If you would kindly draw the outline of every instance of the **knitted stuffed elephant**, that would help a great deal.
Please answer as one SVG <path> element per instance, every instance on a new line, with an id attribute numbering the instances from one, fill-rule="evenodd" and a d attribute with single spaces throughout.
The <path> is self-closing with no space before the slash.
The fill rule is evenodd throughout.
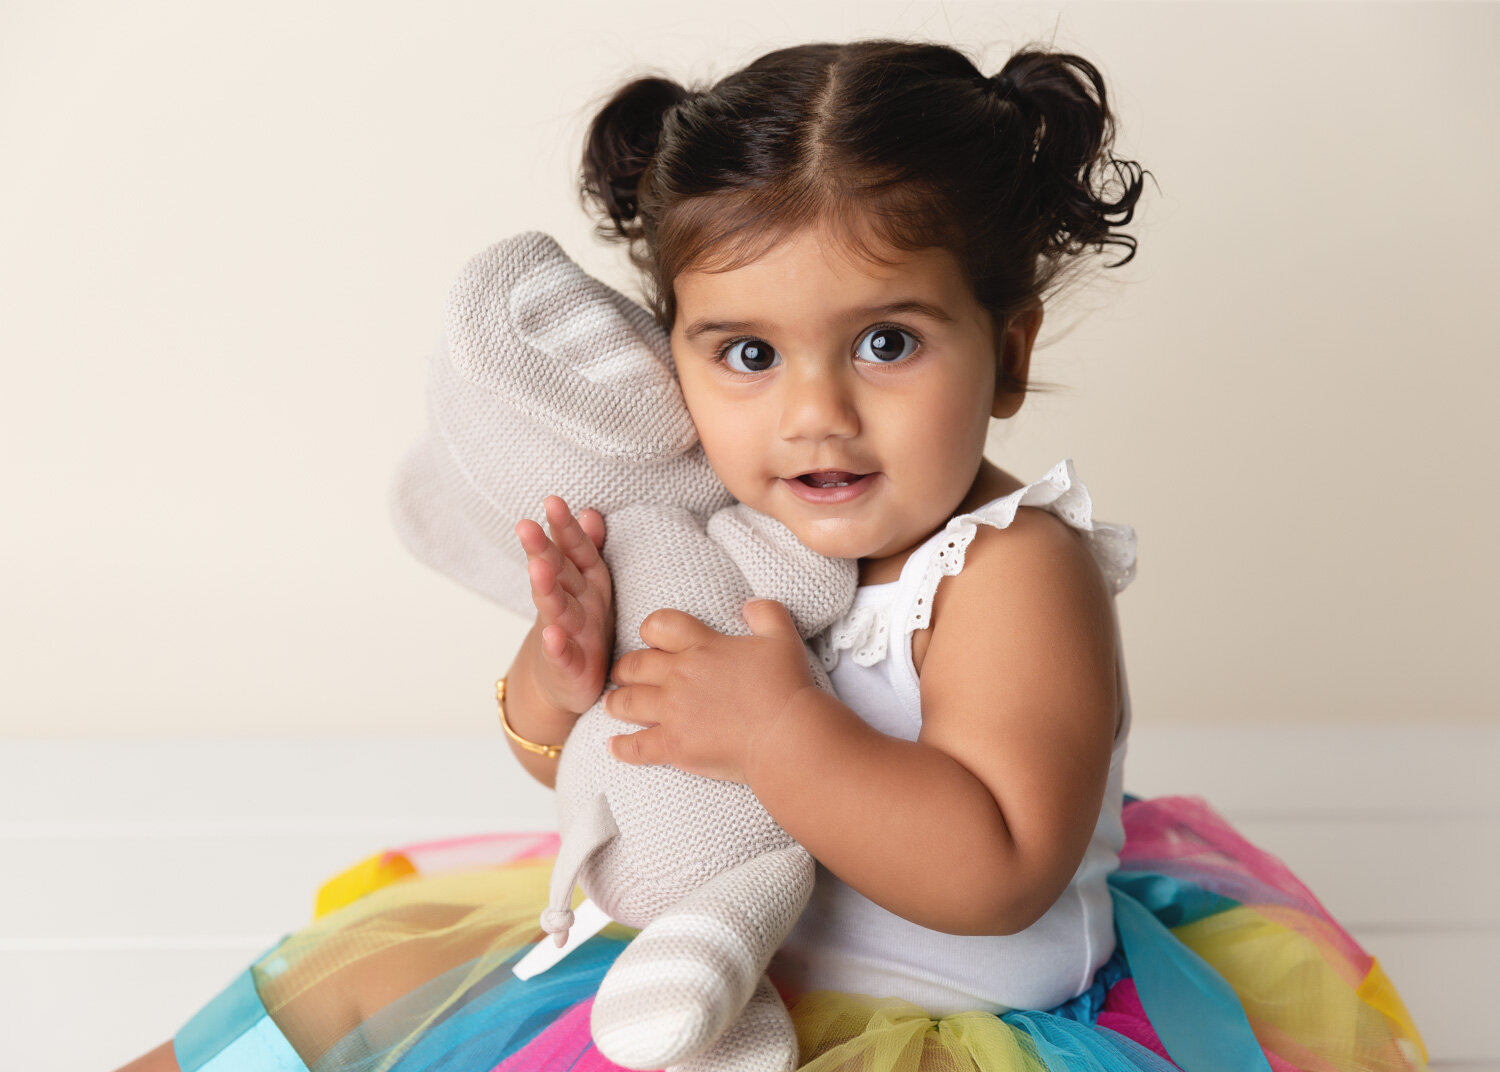
<path id="1" fill-rule="evenodd" d="M 734 501 L 708 466 L 676 381 L 666 334 L 645 309 L 583 272 L 548 236 L 532 231 L 495 244 L 468 263 L 448 296 L 445 334 L 430 363 L 430 432 L 403 464 L 396 491 L 397 527 L 413 553 L 443 573 L 526 617 L 533 614 L 525 554 L 512 530 L 523 516 L 541 522 L 544 496 L 559 493 L 575 508 L 596 507 L 606 518 L 605 560 L 611 571 L 616 608 L 616 656 L 644 646 L 637 632 L 645 616 L 662 606 L 681 609 L 723 633 L 748 635 L 741 606 L 756 596 L 783 602 L 805 640 L 847 611 L 858 579 L 855 561 L 825 558 L 805 548 L 783 524 Z M 692 775 L 667 765 L 639 767 L 612 758 L 607 738 L 641 728 L 612 718 L 598 701 L 577 722 L 560 757 L 556 786 L 561 842 L 543 928 L 562 935 L 575 923 L 569 907 L 575 882 L 607 917 L 641 930 L 603 978 L 590 1024 L 597 1048 L 613 1062 L 634 1069 L 790 1070 L 799 1062 L 790 1016 L 763 972 L 812 893 L 814 861 L 767 813 L 747 786 Z M 809 664 L 820 687 L 830 687 L 820 662 L 809 652 Z"/>

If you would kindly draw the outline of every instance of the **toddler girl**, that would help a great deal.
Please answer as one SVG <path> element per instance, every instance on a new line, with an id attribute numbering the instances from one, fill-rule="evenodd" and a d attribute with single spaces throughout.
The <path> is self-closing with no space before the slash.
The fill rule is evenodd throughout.
<path id="1" fill-rule="evenodd" d="M 990 78 L 947 46 L 871 41 L 780 49 L 700 92 L 652 77 L 624 86 L 592 122 L 582 188 L 607 218 L 605 233 L 629 241 L 708 460 L 734 497 L 782 522 L 811 550 L 860 563 L 854 607 L 814 642 L 838 695 L 816 689 L 786 608 L 766 600 L 745 605 L 751 636 L 724 636 L 683 612 L 662 608 L 640 628 L 646 647 L 609 664 L 613 612 L 601 517 L 548 499 L 549 530 L 520 522 L 538 615 L 509 672 L 505 703 L 518 760 L 548 786 L 558 762 L 534 745 L 560 742 L 609 681 L 608 712 L 642 727 L 611 742 L 616 758 L 745 783 L 819 863 L 814 896 L 769 971 L 797 1026 L 803 1070 L 1048 1070 L 1221 1069 L 1410 1069 L 1423 1064 L 1420 1040 L 1383 974 L 1287 870 L 1237 836 L 1198 800 L 1125 798 L 1121 778 L 1131 715 L 1113 598 L 1134 577 L 1134 531 L 1092 519 L 1090 497 L 1067 459 L 1030 482 L 984 459 L 987 429 L 1022 406 L 1043 307 L 1087 249 L 1135 245 L 1121 233 L 1143 189 L 1141 168 L 1110 156 L 1111 116 L 1099 71 L 1078 56 L 1026 49 Z M 554 842 L 510 836 L 499 867 L 437 866 L 432 846 L 377 859 L 366 894 L 283 941 L 140 1068 L 233 1069 L 605 1069 L 587 1031 L 591 993 L 633 931 L 613 923 L 543 974 L 521 981 L 509 969 L 535 943 Z"/>

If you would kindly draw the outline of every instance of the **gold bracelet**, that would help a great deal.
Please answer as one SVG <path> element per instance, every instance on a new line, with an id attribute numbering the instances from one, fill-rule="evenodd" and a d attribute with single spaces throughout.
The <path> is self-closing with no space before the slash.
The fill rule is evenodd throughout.
<path id="1" fill-rule="evenodd" d="M 525 739 L 515 732 L 508 722 L 504 701 L 507 681 L 507 677 L 502 677 L 496 681 L 496 698 L 503 730 L 509 738 L 524 749 L 541 755 L 549 759 L 556 759 L 562 751 L 562 745 L 544 745 Z"/>

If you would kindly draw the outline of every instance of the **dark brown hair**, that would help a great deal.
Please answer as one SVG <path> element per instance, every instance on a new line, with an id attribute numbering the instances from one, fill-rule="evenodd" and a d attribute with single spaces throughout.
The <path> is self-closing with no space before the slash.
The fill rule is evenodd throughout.
<path id="1" fill-rule="evenodd" d="M 1080 56 L 1032 48 L 1015 52 L 996 76 L 986 77 L 963 53 L 944 45 L 869 39 L 845 44 L 810 44 L 773 51 L 706 88 L 690 90 L 665 77 L 639 77 L 617 90 L 594 118 L 586 136 L 580 179 L 580 198 L 599 213 L 598 234 L 628 243 L 632 261 L 645 275 L 647 301 L 659 324 L 670 330 L 677 314 L 672 281 L 685 269 L 726 270 L 754 260 L 784 236 L 816 222 L 827 222 L 855 251 L 876 261 L 878 244 L 899 250 L 945 247 L 959 260 L 979 304 L 990 311 L 999 330 L 1012 316 L 1052 295 L 1084 249 L 1114 244 L 1127 250 L 1113 268 L 1133 258 L 1137 242 L 1115 229 L 1131 220 L 1145 174 L 1138 164 L 1110 156 L 1114 125 L 1100 71 Z"/>

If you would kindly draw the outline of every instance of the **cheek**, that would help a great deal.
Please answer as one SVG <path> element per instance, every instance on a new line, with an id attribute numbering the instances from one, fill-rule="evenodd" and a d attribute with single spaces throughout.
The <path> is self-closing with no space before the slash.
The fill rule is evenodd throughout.
<path id="1" fill-rule="evenodd" d="M 900 438 L 927 454 L 967 454 L 977 447 L 982 450 L 989 423 L 990 400 L 972 385 L 935 384 L 922 391 L 906 395 L 888 410 L 889 427 L 900 428 Z"/>
<path id="2" fill-rule="evenodd" d="M 723 424 L 711 421 L 705 421 L 698 425 L 700 441 L 710 464 L 723 482 L 727 485 L 731 484 L 734 466 L 734 460 L 740 453 L 736 448 L 733 435 L 728 433 Z"/>
<path id="3" fill-rule="evenodd" d="M 761 456 L 755 445 L 762 440 L 756 433 L 751 415 L 742 408 L 737 410 L 708 394 L 685 388 L 684 397 L 709 463 L 721 481 L 738 498 L 745 498 L 747 484 L 758 471 Z"/>
<path id="4" fill-rule="evenodd" d="M 696 373 L 685 373 L 679 362 L 679 383 L 684 403 L 705 449 L 712 453 L 711 443 L 721 423 L 711 394 L 700 381 Z"/>

